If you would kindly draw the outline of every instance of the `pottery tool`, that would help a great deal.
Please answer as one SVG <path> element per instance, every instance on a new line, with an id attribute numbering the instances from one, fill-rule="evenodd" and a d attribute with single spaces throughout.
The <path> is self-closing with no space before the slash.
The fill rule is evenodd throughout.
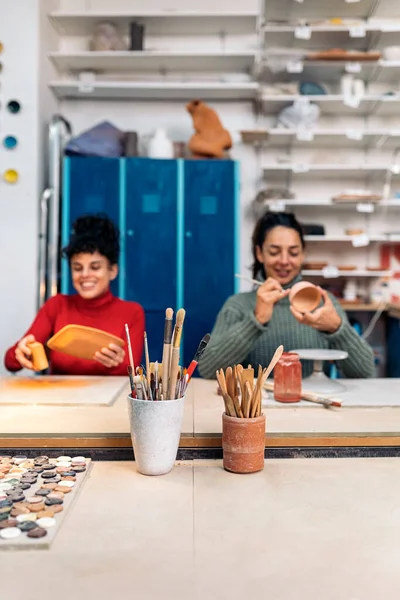
<path id="1" fill-rule="evenodd" d="M 239 274 L 235 274 L 235 277 L 241 279 L 246 282 L 251 283 L 255 285 L 260 286 L 265 282 L 263 281 L 261 281 L 244 276 Z"/>
<path id="2" fill-rule="evenodd" d="M 163 395 L 165 396 L 167 392 L 169 383 L 169 371 L 170 361 L 171 345 L 173 325 L 172 321 L 173 317 L 173 308 L 167 308 L 165 313 L 164 336 L 163 352 L 162 361 L 162 381 Z"/>
<path id="3" fill-rule="evenodd" d="M 325 396 L 318 395 L 314 393 L 302 390 L 301 395 L 303 400 L 319 404 L 327 408 L 336 407 L 340 407 L 343 405 L 339 399 L 332 399 Z M 265 383 L 264 388 L 265 390 L 273 392 L 274 388 L 273 382 L 269 383 Z"/>
<path id="4" fill-rule="evenodd" d="M 199 361 L 205 350 L 211 338 L 210 334 L 206 334 L 202 339 L 198 347 L 194 357 L 189 366 L 187 370 L 187 374 L 186 375 L 187 379 L 187 383 L 189 382 L 197 366 Z"/>
<path id="5" fill-rule="evenodd" d="M 159 377 L 158 373 L 159 369 L 158 361 L 156 361 L 155 364 L 154 374 L 155 376 L 155 395 L 154 399 L 157 400 L 159 399 L 159 387 L 158 389 L 159 383 Z"/>
<path id="6" fill-rule="evenodd" d="M 127 341 L 128 348 L 129 360 L 133 375 L 135 373 L 135 369 L 133 357 L 131 342 L 128 324 L 125 324 L 125 329 Z"/>
<path id="7" fill-rule="evenodd" d="M 227 390 L 227 385 L 224 373 L 222 369 L 216 372 L 216 376 L 219 383 L 224 401 L 225 407 L 225 411 L 228 416 L 236 417 L 237 416 L 234 404 L 232 399 Z"/>
<path id="8" fill-rule="evenodd" d="M 150 365 L 149 354 L 147 337 L 147 333 L 145 331 L 144 333 L 144 347 L 145 353 L 146 373 L 146 377 L 148 389 L 149 397 L 150 400 L 153 400 L 151 388 L 151 380 Z"/>
<path id="9" fill-rule="evenodd" d="M 183 324 L 185 317 L 185 310 L 180 308 L 177 312 L 173 338 L 170 365 L 167 399 L 173 399 L 175 389 L 178 375 L 179 367 L 180 349 L 180 345 L 182 333 Z"/>

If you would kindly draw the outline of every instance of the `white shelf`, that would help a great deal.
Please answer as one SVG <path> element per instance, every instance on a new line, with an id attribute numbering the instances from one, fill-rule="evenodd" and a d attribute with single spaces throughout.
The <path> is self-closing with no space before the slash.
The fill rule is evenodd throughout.
<path id="1" fill-rule="evenodd" d="M 270 146 L 282 146 L 290 144 L 303 145 L 308 145 L 312 143 L 331 146 L 333 144 L 341 147 L 359 145 L 366 143 L 375 143 L 382 138 L 387 138 L 387 142 L 396 141 L 400 134 L 400 129 L 386 129 L 364 130 L 359 127 L 355 128 L 339 129 L 331 129 L 327 128 L 323 129 L 307 130 L 306 134 L 311 136 L 311 139 L 304 138 L 304 133 L 302 130 L 278 128 L 266 130 L 266 132 L 269 136 L 268 142 Z"/>
<path id="2" fill-rule="evenodd" d="M 338 61 L 330 60 L 304 60 L 302 73 L 296 74 L 291 74 L 284 71 L 277 73 L 273 73 L 269 70 L 266 58 L 263 64 L 263 78 L 267 81 L 271 81 L 282 80 L 282 78 L 288 78 L 291 80 L 300 80 L 324 82 L 335 82 L 339 81 L 342 75 L 346 74 L 346 65 L 355 62 L 342 60 Z M 373 80 L 382 83 L 390 83 L 398 85 L 398 72 L 400 68 L 400 61 L 388 61 L 381 59 L 376 61 L 359 61 L 360 71 L 355 74 L 357 78 L 367 82 Z M 280 54 L 274 54 L 273 56 L 280 59 Z"/>
<path id="3" fill-rule="evenodd" d="M 389 271 L 378 271 L 356 270 L 351 271 L 339 271 L 338 277 L 374 277 L 391 276 L 393 272 Z M 303 270 L 302 275 L 306 276 L 310 276 L 323 277 L 323 270 Z M 325 278 L 328 279 L 333 279 L 337 277 L 333 277 L 331 278 Z"/>
<path id="4" fill-rule="evenodd" d="M 385 173 L 390 169 L 390 165 L 380 164 L 355 164 L 345 164 L 335 163 L 323 164 L 303 163 L 297 162 L 299 163 L 279 164 L 275 164 L 267 163 L 263 164 L 262 168 L 264 172 L 269 172 L 286 171 L 291 172 L 296 175 L 306 175 L 310 173 L 317 172 L 325 173 L 328 172 L 361 172 L 380 172 Z"/>
<path id="5" fill-rule="evenodd" d="M 255 63 L 255 51 L 244 50 L 239 52 L 231 51 L 222 52 L 218 51 L 202 52 L 131 51 L 81 52 L 76 53 L 54 52 L 49 53 L 49 57 L 60 72 L 78 72 L 82 71 L 109 72 L 124 72 L 136 74 L 140 72 L 187 71 L 237 72 L 250 71 Z"/>
<path id="6" fill-rule="evenodd" d="M 264 105 L 264 112 L 276 114 L 285 107 L 302 98 L 306 98 L 319 106 L 323 115 L 331 115 L 335 116 L 340 115 L 365 115 L 377 110 L 380 116 L 385 115 L 395 115 L 399 114 L 400 108 L 400 94 L 396 95 L 390 95 L 374 94 L 366 96 L 361 100 L 359 107 L 355 108 L 344 105 L 344 97 L 341 95 L 314 95 L 310 96 L 296 95 L 275 95 L 263 93 L 261 85 L 260 94 L 260 98 Z"/>
<path id="7" fill-rule="evenodd" d="M 357 238 L 357 236 L 341 235 L 334 236 L 328 235 L 306 235 L 304 237 L 305 241 L 310 242 L 321 242 L 340 243 L 347 242 L 352 243 L 354 238 Z M 388 241 L 388 237 L 384 235 L 374 235 L 369 237 L 369 242 L 381 242 Z"/>
<path id="8" fill-rule="evenodd" d="M 256 12 L 245 8 L 241 11 L 223 12 L 217 10 L 213 12 L 197 10 L 177 11 L 147 11 L 143 2 L 143 9 L 130 12 L 95 11 L 79 12 L 70 12 L 56 11 L 49 14 L 49 18 L 55 28 L 61 35 L 76 36 L 92 36 L 95 25 L 101 22 L 110 21 L 116 25 L 122 34 L 127 33 L 130 22 L 134 21 L 145 25 L 145 35 L 193 35 L 197 34 L 208 35 L 213 34 L 218 35 L 222 32 L 226 34 L 237 34 L 249 32 L 255 33 L 257 16 Z"/>
<path id="9" fill-rule="evenodd" d="M 386 201 L 370 202 L 367 200 L 360 200 L 353 202 L 335 202 L 330 199 L 326 200 L 317 200 L 315 201 L 302 199 L 284 200 L 276 199 L 278 200 L 271 200 L 265 203 L 266 209 L 270 203 L 271 204 L 283 202 L 286 207 L 311 208 L 332 208 L 336 210 L 347 209 L 356 210 L 357 204 L 373 204 L 375 211 L 382 208 L 391 209 L 400 208 L 400 199 L 395 199 Z"/>
<path id="10" fill-rule="evenodd" d="M 378 23 L 369 23 L 363 20 L 359 20 L 359 22 L 352 25 L 331 25 L 327 24 L 319 25 L 307 25 L 308 29 L 311 31 L 311 35 L 318 33 L 343 33 L 349 34 L 354 28 L 362 27 L 367 33 L 375 32 L 386 33 L 400 33 L 400 23 L 388 23 L 383 25 Z M 263 31 L 266 33 L 289 33 L 294 34 L 298 26 L 289 24 L 276 25 L 272 25 L 268 24 L 263 25 Z M 351 37 L 351 40 L 364 39 L 363 37 Z"/>
<path id="11" fill-rule="evenodd" d="M 50 81 L 49 86 L 59 99 L 109 99 L 182 100 L 189 100 L 196 97 L 206 100 L 250 100 L 255 99 L 259 85 L 255 82 L 241 83 L 211 83 L 165 82 L 161 81 L 157 82 L 95 82 L 91 85 L 83 85 L 76 81 Z"/>

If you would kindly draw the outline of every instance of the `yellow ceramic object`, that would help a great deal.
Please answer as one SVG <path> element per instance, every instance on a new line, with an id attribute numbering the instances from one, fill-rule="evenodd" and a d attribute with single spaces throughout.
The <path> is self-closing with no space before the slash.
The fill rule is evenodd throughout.
<path id="1" fill-rule="evenodd" d="M 66 326 L 56 333 L 47 343 L 48 348 L 52 350 L 62 352 L 69 355 L 84 359 L 93 359 L 94 354 L 102 348 L 107 347 L 111 343 L 115 344 L 123 348 L 125 344 L 124 340 L 107 332 L 97 329 L 84 326 L 70 324 Z"/>

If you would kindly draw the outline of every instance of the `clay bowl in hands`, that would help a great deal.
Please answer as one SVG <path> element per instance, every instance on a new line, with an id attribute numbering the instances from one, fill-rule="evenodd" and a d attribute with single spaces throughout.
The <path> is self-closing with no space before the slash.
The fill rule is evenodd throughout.
<path id="1" fill-rule="evenodd" d="M 321 294 L 318 288 L 313 284 L 309 282 L 302 282 L 295 283 L 291 289 L 289 295 L 289 300 L 292 306 L 298 311 L 302 313 L 314 311 L 319 306 L 321 299 Z"/>

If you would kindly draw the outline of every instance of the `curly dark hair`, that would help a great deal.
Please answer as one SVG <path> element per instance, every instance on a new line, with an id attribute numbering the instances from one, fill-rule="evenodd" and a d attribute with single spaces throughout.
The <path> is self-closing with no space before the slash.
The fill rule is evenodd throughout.
<path id="1" fill-rule="evenodd" d="M 73 224 L 71 237 L 69 243 L 62 251 L 63 255 L 70 261 L 73 256 L 80 253 L 91 253 L 98 252 L 109 260 L 111 265 L 117 264 L 120 250 L 119 231 L 115 224 L 105 214 L 98 214 L 94 215 L 85 215 L 78 218 Z"/>
<path id="2" fill-rule="evenodd" d="M 252 251 L 254 261 L 252 267 L 253 278 L 256 278 L 261 273 L 265 278 L 264 265 L 258 261 L 256 253 L 257 246 L 261 248 L 265 240 L 267 233 L 275 227 L 280 226 L 295 230 L 298 234 L 300 238 L 302 248 L 304 249 L 305 245 L 303 234 L 302 227 L 292 213 L 278 212 L 266 212 L 257 222 L 254 229 L 252 237 Z"/>

